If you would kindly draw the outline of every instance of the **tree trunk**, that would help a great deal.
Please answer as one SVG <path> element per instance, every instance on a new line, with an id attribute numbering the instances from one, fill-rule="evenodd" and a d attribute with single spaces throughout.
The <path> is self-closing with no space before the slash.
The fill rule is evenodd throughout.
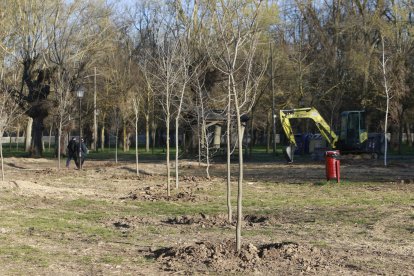
<path id="1" fill-rule="evenodd" d="M 230 224 L 232 221 L 232 217 L 231 196 L 231 138 L 230 134 L 231 124 L 231 94 L 229 90 L 228 94 L 228 98 L 227 125 L 227 133 L 226 137 L 227 147 L 227 197 L 228 220 Z"/>
<path id="2" fill-rule="evenodd" d="M 179 115 L 177 115 L 177 117 L 175 119 L 175 151 L 176 149 L 175 156 L 175 188 L 178 189 L 179 187 L 179 142 L 178 135 L 179 135 L 178 131 L 179 127 Z"/>
<path id="3" fill-rule="evenodd" d="M 145 144 L 146 142 L 145 151 L 148 152 L 149 152 L 150 146 L 150 120 L 149 115 L 145 115 L 145 134 L 146 140 Z"/>
<path id="4" fill-rule="evenodd" d="M 252 157 L 253 149 L 255 140 L 254 137 L 254 129 L 253 125 L 254 119 L 254 110 L 251 111 L 250 128 L 250 137 L 249 150 L 248 157 Z"/>
<path id="5" fill-rule="evenodd" d="M 170 177 L 171 172 L 170 167 L 170 127 L 169 123 L 170 119 L 170 116 L 171 115 L 167 114 L 166 119 L 166 154 L 167 172 L 167 196 L 169 197 L 171 196 L 170 179 L 171 175 Z"/>
<path id="6" fill-rule="evenodd" d="M 139 161 L 138 144 L 138 115 L 136 112 L 135 117 L 135 146 L 136 164 L 136 173 L 138 177 L 139 175 Z"/>
<path id="7" fill-rule="evenodd" d="M 243 189 L 242 184 L 243 186 L 243 143 L 242 145 L 243 138 L 243 134 L 244 130 L 241 121 L 240 116 L 240 112 L 239 107 L 237 102 L 237 98 L 235 98 L 235 105 L 237 121 L 238 153 L 239 164 L 238 169 L 239 169 L 238 182 L 237 208 L 237 212 L 236 235 L 236 243 L 237 251 L 240 252 L 241 248 L 241 234 L 242 214 L 242 197 Z"/>
<path id="8" fill-rule="evenodd" d="M 155 123 L 156 122 L 152 122 L 151 127 L 152 144 L 152 154 L 154 154 L 156 138 L 156 131 L 157 127 Z"/>
<path id="9" fill-rule="evenodd" d="M 59 122 L 55 131 L 55 136 L 54 134 L 55 140 L 55 148 L 54 153 L 55 151 L 55 155 L 57 158 L 60 151 L 60 156 L 66 156 L 67 152 L 66 151 L 66 145 L 68 144 L 70 137 L 70 133 L 66 133 L 64 129 L 63 128 L 63 122 L 62 125 L 60 136 L 60 142 L 59 139 Z M 65 133 L 66 135 L 63 134 Z M 60 149 L 59 147 L 60 144 Z"/>
<path id="10" fill-rule="evenodd" d="M 1 167 L 2 179 L 3 183 L 5 179 L 4 169 L 4 165 L 3 148 L 3 141 L 2 143 L 3 132 L 0 132 L 0 151 Z"/>
<path id="11" fill-rule="evenodd" d="M 202 128 L 203 128 L 204 137 L 201 138 L 206 141 L 205 142 L 206 148 L 205 146 L 206 152 L 206 175 L 207 179 L 210 179 L 209 168 L 210 168 L 210 164 L 209 147 L 207 131 L 206 122 L 203 118 L 203 124 Z M 204 111 L 204 108 L 203 109 Z M 220 129 L 221 131 L 221 128 Z"/>
<path id="12" fill-rule="evenodd" d="M 398 153 L 401 154 L 402 152 L 402 144 L 404 120 L 404 110 L 402 110 L 399 115 L 399 123 L 398 125 L 399 129 L 398 134 Z"/>
<path id="13" fill-rule="evenodd" d="M 44 126 L 43 122 L 44 118 L 39 116 L 40 117 L 37 117 L 33 118 L 33 126 L 32 130 L 33 134 L 33 147 L 31 153 L 32 156 L 37 157 L 41 157 L 43 154 L 43 145 L 42 141 Z"/>
<path id="14" fill-rule="evenodd" d="M 115 144 L 115 163 L 118 163 L 118 134 L 119 130 L 117 127 L 115 137 L 116 138 L 115 141 L 116 139 Z"/>
<path id="15" fill-rule="evenodd" d="M 196 125 L 197 130 L 197 134 L 198 142 L 197 146 L 198 150 L 198 165 L 201 166 L 201 158 L 202 160 L 201 153 L 202 155 L 201 148 L 201 139 L 203 139 L 205 138 L 201 136 L 200 116 L 199 112 L 198 111 L 197 118 L 197 127 Z M 203 128 L 205 124 L 205 122 L 204 117 L 203 120 Z M 194 141 L 194 137 L 192 137 L 192 141 Z M 202 107 L 202 113 L 204 112 Z M 192 148 L 193 143 L 190 144 L 192 144 L 191 146 Z M 194 133 L 194 131 L 191 132 Z"/>
<path id="16" fill-rule="evenodd" d="M 126 126 L 124 124 L 123 129 L 123 152 L 127 152 L 129 150 L 129 146 L 128 135 Z"/>
<path id="17" fill-rule="evenodd" d="M 58 134 L 57 141 L 55 141 L 55 146 L 57 142 L 57 148 L 58 166 L 59 171 L 61 168 L 61 146 L 62 128 L 62 122 L 63 121 L 59 120 L 58 130 Z"/>
<path id="18" fill-rule="evenodd" d="M 26 128 L 25 146 L 25 150 L 26 152 L 30 152 L 31 150 L 31 145 L 32 135 L 31 137 L 33 123 L 33 119 L 30 117 L 29 116 Z"/>
<path id="19" fill-rule="evenodd" d="M 49 131 L 48 147 L 48 149 L 50 153 L 51 145 L 51 139 L 52 135 L 53 123 L 52 124 Z M 56 144 L 56 141 L 55 142 Z"/>
<path id="20" fill-rule="evenodd" d="M 412 135 L 410 131 L 411 127 L 410 129 L 410 124 L 408 122 L 405 124 L 406 128 L 407 141 L 407 145 L 410 147 L 414 146 L 413 145 L 413 142 Z"/>
<path id="21" fill-rule="evenodd" d="M 270 127 L 269 115 L 268 113 L 266 124 L 266 153 L 269 153 L 270 151 L 271 134 L 270 133 L 271 128 Z"/>
<path id="22" fill-rule="evenodd" d="M 387 166 L 388 141 L 387 136 L 388 122 L 389 108 L 390 100 L 390 96 L 386 71 L 386 63 L 385 54 L 384 39 L 385 38 L 381 37 L 382 47 L 382 65 L 384 86 L 386 99 L 386 110 L 385 114 L 384 131 L 384 138 L 385 136 L 384 143 L 384 166 Z"/>
<path id="23" fill-rule="evenodd" d="M 106 127 L 102 126 L 101 131 L 101 149 L 103 152 L 105 145 L 105 128 Z"/>
<path id="24" fill-rule="evenodd" d="M 19 146 L 20 130 L 20 124 L 17 125 L 16 140 L 16 149 L 18 152 Z"/>

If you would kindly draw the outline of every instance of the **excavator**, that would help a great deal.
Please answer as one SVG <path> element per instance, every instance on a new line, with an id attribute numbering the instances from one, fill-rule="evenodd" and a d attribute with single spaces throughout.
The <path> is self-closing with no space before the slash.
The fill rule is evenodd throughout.
<path id="1" fill-rule="evenodd" d="M 365 111 L 345 111 L 341 113 L 341 124 L 339 133 L 335 133 L 316 109 L 312 107 L 303 108 L 284 110 L 280 110 L 280 118 L 283 129 L 290 144 L 284 151 L 284 154 L 288 162 L 293 162 L 294 151 L 297 146 L 291 124 L 289 119 L 298 119 L 307 118 L 314 121 L 323 138 L 324 138 L 332 149 L 338 149 L 342 153 L 370 153 L 374 159 L 384 152 L 382 148 L 384 143 L 383 134 L 375 133 L 368 134 L 365 124 Z"/>

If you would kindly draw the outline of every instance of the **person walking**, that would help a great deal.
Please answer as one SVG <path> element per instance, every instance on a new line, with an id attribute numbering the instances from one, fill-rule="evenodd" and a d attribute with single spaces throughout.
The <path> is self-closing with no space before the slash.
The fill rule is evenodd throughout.
<path id="1" fill-rule="evenodd" d="M 69 168 L 71 159 L 72 160 L 73 158 L 76 164 L 76 148 L 77 146 L 76 137 L 73 137 L 69 142 L 67 148 L 67 153 L 66 168 Z"/>
<path id="2" fill-rule="evenodd" d="M 84 142 L 84 140 L 82 137 L 80 143 L 77 143 L 76 146 L 76 154 L 75 163 L 78 169 L 82 168 L 86 157 L 89 151 Z"/>

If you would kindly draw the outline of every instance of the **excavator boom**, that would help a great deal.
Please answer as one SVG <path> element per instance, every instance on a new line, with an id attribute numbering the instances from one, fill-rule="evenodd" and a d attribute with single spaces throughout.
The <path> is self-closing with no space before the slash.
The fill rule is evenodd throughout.
<path id="1" fill-rule="evenodd" d="M 296 143 L 293 131 L 289 119 L 295 119 L 308 118 L 314 121 L 321 134 L 326 140 L 332 148 L 336 148 L 336 144 L 338 140 L 338 136 L 332 131 L 330 127 L 323 118 L 320 114 L 315 108 L 311 107 L 312 108 L 304 108 L 285 110 L 280 110 L 280 118 L 283 129 L 286 135 L 290 142 L 290 147 L 287 148 L 286 152 L 288 161 L 291 162 L 293 161 L 293 151 Z"/>

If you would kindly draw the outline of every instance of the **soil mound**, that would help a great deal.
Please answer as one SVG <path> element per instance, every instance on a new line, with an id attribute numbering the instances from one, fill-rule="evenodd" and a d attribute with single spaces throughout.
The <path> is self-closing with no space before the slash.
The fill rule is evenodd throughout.
<path id="1" fill-rule="evenodd" d="M 208 242 L 199 242 L 194 245 L 175 248 L 162 248 L 154 251 L 152 257 L 163 264 L 164 269 L 168 271 L 179 271 L 184 268 L 194 272 L 201 270 L 213 271 L 219 273 L 255 272 L 267 274 L 271 272 L 284 275 L 288 274 L 309 273 L 316 273 L 321 272 L 329 266 L 325 252 L 320 249 L 294 243 L 278 243 L 261 245 L 257 247 L 252 244 L 243 245 L 239 253 L 237 250 L 234 241 L 225 241 L 220 243 Z"/>
<path id="2" fill-rule="evenodd" d="M 201 213 L 198 215 L 193 215 L 195 216 L 188 215 L 172 217 L 165 220 L 163 222 L 168 224 L 177 225 L 195 225 L 203 227 L 215 227 L 219 226 L 223 227 L 236 225 L 236 221 L 229 222 L 228 219 L 227 214 L 209 215 Z M 250 215 L 246 215 L 242 221 L 242 225 L 251 227 L 271 225 L 275 222 L 275 218 L 271 216 Z"/>
<path id="3" fill-rule="evenodd" d="M 154 186 L 149 186 L 129 192 L 126 196 L 121 197 L 120 199 L 125 200 L 129 199 L 132 200 L 158 201 L 171 201 L 194 202 L 197 200 L 197 196 L 193 193 L 191 189 L 187 189 L 183 188 L 182 191 L 174 194 L 172 193 L 169 197 L 166 193 L 166 190 L 164 186 L 160 185 Z"/>

